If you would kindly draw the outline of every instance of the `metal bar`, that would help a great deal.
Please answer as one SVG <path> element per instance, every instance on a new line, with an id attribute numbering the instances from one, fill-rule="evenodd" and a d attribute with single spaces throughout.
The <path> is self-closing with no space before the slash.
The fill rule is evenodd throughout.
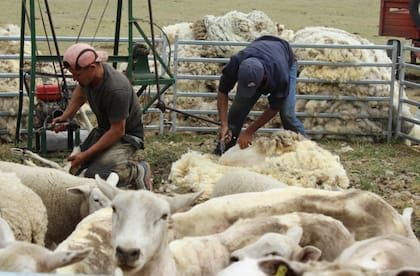
<path id="1" fill-rule="evenodd" d="M 119 50 L 120 32 L 121 28 L 122 3 L 122 0 L 118 0 L 117 7 L 116 21 L 116 25 L 114 37 L 114 49 L 113 54 L 114 56 L 118 56 Z M 117 68 L 117 63 L 115 60 L 113 63 L 113 67 L 116 68 Z"/>

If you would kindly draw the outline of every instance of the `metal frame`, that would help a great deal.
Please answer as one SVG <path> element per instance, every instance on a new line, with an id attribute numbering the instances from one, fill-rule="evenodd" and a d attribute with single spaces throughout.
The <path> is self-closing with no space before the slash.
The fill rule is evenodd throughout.
<path id="1" fill-rule="evenodd" d="M 19 147 L 20 140 L 21 124 L 25 83 L 25 78 L 29 75 L 29 84 L 27 88 L 28 92 L 29 102 L 28 126 L 27 133 L 28 136 L 27 145 L 28 150 L 33 150 L 34 126 L 35 84 L 36 74 L 36 66 L 37 62 L 60 62 L 62 57 L 54 56 L 45 56 L 37 55 L 35 15 L 35 0 L 22 0 L 21 11 L 20 55 L 19 62 L 19 106 L 15 136 L 15 146 Z M 119 56 L 119 48 L 123 0 L 118 0 L 117 7 L 113 56 L 109 56 L 109 60 L 115 68 L 118 62 L 127 62 L 127 76 L 131 81 L 133 85 L 140 85 L 143 90 L 146 86 L 153 85 L 159 87 L 159 83 L 163 84 L 162 88 L 158 89 L 157 94 L 143 107 L 142 112 L 145 113 L 150 106 L 172 85 L 176 82 L 170 70 L 160 56 L 153 50 L 155 60 L 159 61 L 163 73 L 159 76 L 153 77 L 153 73 L 147 75 L 137 74 L 133 70 L 132 66 L 133 62 L 133 27 L 135 27 L 143 38 L 149 47 L 153 46 L 149 39 L 143 31 L 137 21 L 133 16 L 132 0 L 126 1 L 128 12 L 128 56 Z M 29 22 L 28 25 L 30 31 L 31 51 L 31 69 L 28 75 L 24 70 L 24 46 L 26 27 L 26 18 Z M 46 153 L 46 142 L 45 134 L 41 136 L 42 152 Z M 29 2 L 29 12 L 27 8 Z"/>

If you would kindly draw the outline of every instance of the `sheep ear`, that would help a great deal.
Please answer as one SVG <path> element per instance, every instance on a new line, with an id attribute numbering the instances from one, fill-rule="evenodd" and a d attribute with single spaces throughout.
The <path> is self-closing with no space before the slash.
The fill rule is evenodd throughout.
<path id="1" fill-rule="evenodd" d="M 116 187 L 111 185 L 97 174 L 96 173 L 95 178 L 96 184 L 100 191 L 105 194 L 105 196 L 111 200 L 121 191 Z"/>
<path id="2" fill-rule="evenodd" d="M 312 246 L 305 246 L 299 251 L 296 257 L 296 259 L 297 261 L 305 263 L 312 260 L 315 261 L 319 260 L 319 259 L 321 256 L 322 252 L 319 248 Z"/>
<path id="3" fill-rule="evenodd" d="M 93 188 L 86 184 L 81 184 L 83 185 L 80 185 L 72 187 L 65 189 L 70 193 L 71 193 L 79 195 L 85 195 L 85 196 L 89 195 L 92 189 Z"/>
<path id="4" fill-rule="evenodd" d="M 404 209 L 401 216 L 407 232 L 409 238 L 417 239 L 415 234 L 414 233 L 411 223 L 411 219 L 413 211 L 413 209 L 412 207 L 408 207 Z"/>
<path id="5" fill-rule="evenodd" d="M 107 182 L 111 185 L 115 187 L 116 187 L 119 181 L 119 175 L 117 173 L 113 172 L 111 172 L 109 176 L 107 178 L 106 182 Z"/>
<path id="6" fill-rule="evenodd" d="M 8 244 L 11 242 L 14 242 L 15 240 L 14 234 L 9 225 L 5 220 L 0 217 L 0 248 L 4 248 Z"/>
<path id="7" fill-rule="evenodd" d="M 90 247 L 82 250 L 67 250 L 63 251 L 51 252 L 51 255 L 47 258 L 46 263 L 46 264 L 50 271 L 52 271 L 58 268 L 75 263 L 81 261 L 87 257 L 93 252 L 93 248 Z"/>
<path id="8" fill-rule="evenodd" d="M 171 213 L 179 212 L 184 210 L 190 207 L 195 200 L 200 197 L 203 193 L 203 191 L 199 191 L 201 192 L 183 194 L 179 194 L 172 197 L 165 197 L 169 204 L 171 209 Z"/>
<path id="9" fill-rule="evenodd" d="M 298 226 L 293 226 L 288 229 L 286 235 L 289 237 L 298 244 L 300 243 L 303 234 L 303 230 L 302 227 Z"/>

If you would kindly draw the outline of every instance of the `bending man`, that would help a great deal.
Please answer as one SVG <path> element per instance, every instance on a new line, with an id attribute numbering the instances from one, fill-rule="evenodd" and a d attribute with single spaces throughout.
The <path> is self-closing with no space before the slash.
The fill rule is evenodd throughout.
<path id="1" fill-rule="evenodd" d="M 296 84 L 297 66 L 292 49 L 287 41 L 273 36 L 263 36 L 250 43 L 247 47 L 231 57 L 229 62 L 223 69 L 219 84 L 219 90 L 217 96 L 217 102 L 218 112 L 221 123 L 219 135 L 224 147 L 219 142 L 213 152 L 219 155 L 237 143 L 243 149 L 250 145 L 255 132 L 279 113 L 284 129 L 290 130 L 305 135 L 304 126 L 295 114 L 296 94 Z M 268 108 L 241 133 L 243 125 L 249 113 L 261 95 L 268 95 Z M 232 90 L 237 82 L 237 92 L 228 113 L 228 93 Z"/>

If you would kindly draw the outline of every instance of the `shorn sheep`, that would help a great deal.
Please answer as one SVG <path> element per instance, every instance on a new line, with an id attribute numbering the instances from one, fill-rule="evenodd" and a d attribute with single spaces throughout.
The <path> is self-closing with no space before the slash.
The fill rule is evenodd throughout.
<path id="1" fill-rule="evenodd" d="M 34 191 L 22 184 L 20 179 L 12 172 L 4 172 L 0 169 L 0 217 L 7 221 L 13 232 L 17 240 L 29 242 L 43 246 L 44 244 L 47 231 L 48 220 L 46 208 L 42 200 Z"/>
<path id="2" fill-rule="evenodd" d="M 68 236 L 76 226 L 79 221 L 91 211 L 107 204 L 108 198 L 99 196 L 95 189 L 96 185 L 95 179 L 85 178 L 74 176 L 66 172 L 60 170 L 49 168 L 28 166 L 11 162 L 0 161 L 0 171 L 9 172 L 14 172 L 24 185 L 33 190 L 42 200 L 47 210 L 48 218 L 48 228 L 46 236 L 46 246 L 49 247 L 58 244 Z M 79 187 L 86 184 L 85 188 Z M 69 188 L 74 192 L 68 192 Z M 83 196 L 83 192 L 88 193 Z"/>
<path id="3" fill-rule="evenodd" d="M 409 235 L 402 216 L 389 204 L 379 196 L 371 192 L 358 190 L 330 191 L 310 188 L 294 187 L 281 188 L 262 192 L 242 193 L 213 198 L 195 206 L 185 212 L 174 214 L 171 219 L 171 227 L 178 236 L 173 238 L 180 238 L 184 236 L 196 236 L 209 234 L 222 231 L 240 218 L 276 215 L 297 211 L 323 214 L 340 220 L 355 236 L 356 241 L 375 236 L 393 233 L 400 234 L 405 236 Z"/>
<path id="4" fill-rule="evenodd" d="M 255 258 L 271 256 L 280 256 L 290 260 L 296 260 L 302 262 L 306 262 L 309 260 L 318 260 L 322 254 L 321 250 L 311 245 L 306 246 L 302 248 L 299 244 L 303 233 L 303 228 L 295 226 L 297 227 L 292 227 L 284 234 L 268 232 L 263 235 L 255 242 L 237 250 L 231 253 L 231 261 L 239 261 L 248 258 Z"/>
<path id="5" fill-rule="evenodd" d="M 269 176 L 250 171 L 244 170 L 242 171 L 237 171 L 225 174 L 215 183 L 213 188 L 211 197 L 216 197 L 230 194 L 248 192 L 264 191 L 269 189 L 282 188 L 289 186 Z"/>
<path id="6" fill-rule="evenodd" d="M 205 236 L 187 237 L 171 241 L 171 237 L 177 235 L 169 231 L 168 236 L 170 241 L 169 248 L 179 270 L 183 271 L 187 275 L 212 275 L 229 264 L 231 253 L 255 241 L 262 235 L 268 232 L 285 233 L 292 227 L 301 227 L 304 231 L 299 243 L 303 247 L 314 245 L 321 250 L 321 260 L 333 260 L 347 247 L 351 245 L 354 241 L 353 235 L 344 226 L 340 221 L 324 215 L 294 212 L 282 215 L 242 219 L 222 232 Z M 112 209 L 108 207 L 97 211 L 82 220 L 69 237 L 57 246 L 56 250 L 81 249 L 88 247 L 94 248 L 94 253 L 82 261 L 59 269 L 57 272 L 61 274 L 110 274 L 113 270 L 112 258 L 114 254 L 111 244 L 111 223 Z M 334 233 L 334 235 L 319 235 L 319 233 Z M 307 256 L 311 251 L 305 248 L 304 252 Z M 140 209 L 144 207 L 139 201 Z"/>
<path id="7" fill-rule="evenodd" d="M 87 257 L 92 252 L 92 248 L 85 248 L 81 250 L 75 250 L 59 251 L 53 252 L 42 246 L 22 241 L 16 241 L 12 231 L 7 222 L 0 217 L 0 270 L 7 272 L 18 272 L 31 273 L 35 272 L 42 273 L 47 273 L 54 272 L 57 268 L 77 262 Z"/>
<path id="8" fill-rule="evenodd" d="M 298 227 L 303 228 L 303 234 L 300 240 L 301 246 L 314 245 L 322 251 L 321 259 L 331 260 L 338 256 L 343 250 L 354 242 L 353 236 L 341 222 L 330 217 L 319 214 L 301 213 L 297 212 L 276 216 L 272 216 L 243 219 L 234 224 L 223 232 L 205 236 L 187 237 L 176 240 L 171 240 L 171 236 L 177 236 L 170 231 L 168 234 L 170 251 L 179 270 L 183 271 L 185 276 L 202 275 L 213 275 L 229 264 L 231 253 L 251 243 L 267 232 L 286 233 L 289 228 Z M 97 211 L 82 220 L 68 238 L 57 246 L 56 250 L 81 249 L 88 247 L 94 248 L 94 253 L 82 261 L 59 269 L 57 272 L 61 274 L 94 274 L 99 275 L 112 273 L 113 269 L 112 261 L 114 253 L 111 244 L 111 223 L 112 209 L 108 207 Z M 319 235 L 319 233 L 334 233 L 334 235 Z M 139 203 L 139 209 L 144 209 L 143 203 Z M 303 252 L 307 255 L 310 251 L 306 248 Z"/>
<path id="9" fill-rule="evenodd" d="M 279 235 L 286 235 L 290 239 L 284 239 L 282 244 L 284 247 L 278 250 L 296 249 L 293 253 L 300 255 L 299 259 L 312 258 L 317 259 L 321 254 L 323 259 L 332 260 L 354 241 L 352 234 L 345 228 L 341 222 L 330 217 L 318 214 L 314 214 L 295 212 L 282 215 L 244 219 L 234 224 L 222 232 L 203 236 L 187 237 L 173 240 L 169 245 L 172 253 L 175 257 L 177 264 L 186 275 L 213 275 L 229 264 L 230 260 L 235 257 L 234 252 L 257 241 L 260 237 L 268 233 Z M 299 247 L 296 242 L 291 242 L 292 246 L 289 247 L 285 242 L 289 242 L 300 238 L 300 244 L 303 248 L 298 250 Z M 298 229 L 303 230 L 300 237 L 293 229 Z M 323 233 L 336 233 L 336 235 L 319 235 L 320 231 Z M 316 248 L 311 245 L 316 244 Z M 297 236 L 293 239 L 291 236 Z"/>
<path id="10" fill-rule="evenodd" d="M 113 254 L 111 243 L 112 209 L 110 206 L 97 210 L 81 220 L 69 236 L 56 247 L 54 251 L 73 250 L 82 250 L 89 247 L 93 248 L 93 251 L 91 255 L 80 262 L 61 267 L 57 271 L 58 274 L 78 274 L 101 275 L 110 275 L 114 272 L 112 258 Z"/>
<path id="11" fill-rule="evenodd" d="M 275 246 L 270 242 L 263 244 L 263 239 L 254 243 L 260 246 L 251 246 L 238 250 L 240 253 L 233 253 L 240 261 L 232 264 L 218 273 L 217 276 L 250 275 L 254 276 L 277 275 L 323 275 L 327 276 L 331 275 L 359 275 L 386 276 L 419 275 L 420 271 L 420 264 L 418 261 L 420 257 L 420 243 L 412 233 L 411 220 L 412 208 L 405 208 L 402 215 L 407 231 L 412 235 L 404 236 L 397 234 L 389 234 L 377 236 L 362 240 L 351 244 L 340 253 L 338 257 L 331 260 L 318 262 L 311 260 L 307 261 L 297 260 L 297 261 L 280 254 L 276 256 L 270 255 L 262 255 L 271 246 Z M 276 252 L 275 247 L 271 251 Z M 283 250 L 279 247 L 277 250 Z"/>
<path id="12" fill-rule="evenodd" d="M 254 241 L 267 232 L 277 232 L 286 233 L 289 228 L 301 227 L 303 234 L 300 240 L 303 246 L 314 244 L 320 248 L 325 259 L 332 259 L 353 242 L 353 236 L 341 222 L 330 217 L 319 214 L 301 213 L 291 213 L 282 215 L 252 218 L 241 220 L 222 232 L 205 236 L 187 237 L 176 240 L 172 240 L 174 233 L 163 225 L 167 219 L 165 210 L 163 217 L 161 212 L 166 209 L 166 200 L 173 203 L 182 200 L 188 206 L 199 194 L 177 196 L 170 198 L 162 195 L 141 191 L 122 191 L 108 185 L 105 181 L 100 181 L 97 186 L 106 194 L 113 199 L 112 208 L 104 208 L 93 213 L 80 222 L 73 233 L 57 247 L 57 250 L 72 248 L 80 249 L 89 246 L 95 248 L 93 255 L 79 263 L 60 269 L 58 273 L 75 274 L 108 274 L 113 270 L 112 259 L 116 258 L 117 263 L 126 274 L 135 274 L 150 273 L 154 275 L 159 275 L 157 270 L 167 265 L 171 267 L 170 275 L 175 275 L 173 262 L 175 262 L 177 271 L 182 272 L 186 275 L 213 275 L 229 263 L 230 253 Z M 336 236 L 324 235 L 320 236 L 319 232 L 326 233 L 336 233 Z M 113 225 L 111 230 L 111 215 Z"/>
<path id="13" fill-rule="evenodd" d="M 213 155 L 191 151 L 182 155 L 180 159 L 172 164 L 168 180 L 175 185 L 195 191 L 204 190 L 202 198 L 207 199 L 212 193 L 214 185 L 224 174 L 234 172 L 251 171 L 268 176 L 290 186 L 298 186 L 322 188 L 326 189 L 347 188 L 350 183 L 346 172 L 340 161 L 339 156 L 333 154 L 316 143 L 300 135 L 290 131 L 280 131 L 267 136 L 261 136 L 256 138 L 251 146 L 241 151 L 237 145 L 230 149 L 219 158 Z"/>
<path id="14" fill-rule="evenodd" d="M 387 275 L 391 276 L 404 275 L 419 275 L 420 271 L 420 244 L 418 240 L 396 234 L 389 234 L 387 235 L 374 237 L 361 241 L 355 243 L 343 251 L 337 259 L 332 262 L 313 262 L 315 261 L 303 262 L 293 261 L 283 257 L 268 257 L 259 259 L 247 258 L 242 261 L 233 264 L 217 274 L 218 276 L 249 275 L 278 275 L 274 273 L 284 273 L 281 275 L 370 275 Z"/>
<path id="15" fill-rule="evenodd" d="M 317 227 L 322 221 L 312 223 L 313 228 L 318 228 L 317 230 L 313 229 L 304 229 L 298 226 L 290 228 L 286 234 L 272 233 L 265 234 L 253 243 L 234 251 L 231 255 L 231 260 L 240 261 L 246 258 L 261 258 L 271 256 L 279 256 L 291 261 L 306 262 L 310 260 L 316 261 L 323 254 L 322 260 L 335 261 L 338 257 L 338 261 L 342 263 L 365 266 L 366 269 L 378 268 L 383 265 L 393 269 L 399 267 L 390 267 L 389 264 L 384 264 L 390 259 L 384 258 L 380 254 L 376 255 L 379 251 L 385 249 L 385 245 L 379 246 L 381 240 L 385 243 L 389 241 L 390 247 L 398 251 L 398 248 L 405 248 L 408 244 L 412 244 L 413 254 L 418 248 L 418 241 L 413 232 L 411 225 L 411 217 L 413 210 L 412 208 L 406 208 L 403 212 L 402 217 L 408 233 L 408 237 L 392 234 L 381 236 L 383 238 L 374 237 L 369 239 L 356 242 L 347 241 L 346 246 L 339 246 L 339 239 L 348 240 L 352 240 L 331 229 L 320 229 Z M 335 255 L 329 255 L 327 250 L 323 250 L 323 246 L 319 246 L 322 250 L 316 248 L 301 248 L 299 244 L 305 235 L 309 234 L 306 232 L 327 233 L 334 233 L 329 236 L 335 236 L 338 241 L 329 241 L 330 245 L 336 248 Z M 305 242 L 304 244 L 319 245 L 319 241 L 314 240 L 310 243 Z M 378 251 L 374 252 L 372 250 L 373 244 L 377 244 Z M 419 257 L 417 252 L 413 258 Z M 406 265 L 414 265 L 407 262 Z M 370 249 L 365 251 L 366 247 Z M 368 243 L 370 246 L 365 247 Z"/>
<path id="16" fill-rule="evenodd" d="M 177 270 L 175 262 L 169 250 L 167 235 L 167 224 L 171 214 L 191 204 L 196 198 L 200 196 L 200 193 L 181 195 L 171 197 L 155 194 L 149 191 L 143 190 L 121 190 L 103 181 L 99 181 L 98 186 L 112 201 L 112 246 L 116 264 L 125 275 L 153 275 L 157 276 L 170 275 L 181 275 Z"/>

